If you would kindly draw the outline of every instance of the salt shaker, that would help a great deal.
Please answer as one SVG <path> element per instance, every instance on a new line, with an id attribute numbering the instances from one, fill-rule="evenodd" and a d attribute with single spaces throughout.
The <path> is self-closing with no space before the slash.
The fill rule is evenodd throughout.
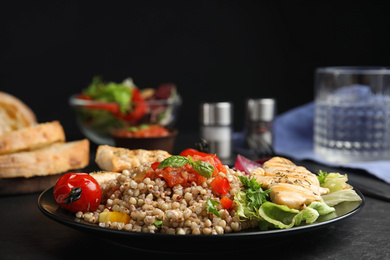
<path id="1" fill-rule="evenodd" d="M 209 152 L 213 154 L 217 154 L 221 159 L 230 158 L 232 151 L 232 104 L 229 102 L 218 102 L 214 103 L 202 103 L 200 107 L 200 126 L 201 138 L 205 139 L 208 143 L 209 147 Z"/>
<path id="2" fill-rule="evenodd" d="M 245 139 L 247 148 L 251 149 L 260 158 L 272 156 L 274 154 L 273 149 L 273 122 L 276 112 L 276 103 L 275 99 L 269 98 L 263 98 L 259 99 L 248 99 L 246 102 L 246 139 Z"/>

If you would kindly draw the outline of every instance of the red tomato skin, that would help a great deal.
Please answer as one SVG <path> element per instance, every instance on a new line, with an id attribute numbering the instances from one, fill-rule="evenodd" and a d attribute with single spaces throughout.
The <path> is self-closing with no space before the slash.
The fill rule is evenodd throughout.
<path id="1" fill-rule="evenodd" d="M 214 191 L 215 191 L 220 194 L 226 194 L 228 193 L 230 189 L 230 185 L 227 179 L 219 176 L 218 174 L 210 184 Z"/>
<path id="2" fill-rule="evenodd" d="M 118 114 L 117 116 L 125 120 L 130 122 L 134 122 L 138 120 L 144 116 L 147 111 L 148 107 L 147 103 L 145 101 L 141 95 L 139 90 L 137 88 L 133 88 L 133 94 L 132 101 L 134 101 L 136 105 L 135 106 L 133 110 L 129 113 L 125 115 L 122 115 Z"/>
<path id="3" fill-rule="evenodd" d="M 154 171 L 157 169 L 160 163 L 161 162 L 154 162 L 154 164 L 153 162 L 151 166 Z"/>
<path id="4" fill-rule="evenodd" d="M 90 109 L 97 109 L 106 110 L 111 112 L 115 114 L 119 113 L 119 105 L 113 102 L 108 103 L 104 102 L 97 102 L 94 104 L 95 103 L 89 104 L 87 104 L 86 107 Z M 89 96 L 85 94 L 79 94 L 77 97 L 77 99 L 90 100 L 92 101 L 93 99 Z"/>
<path id="5" fill-rule="evenodd" d="M 169 130 L 162 126 L 158 125 L 147 125 L 149 126 L 143 129 L 138 128 L 138 129 L 134 131 L 129 131 L 127 128 L 114 131 L 113 134 L 120 137 L 140 138 L 157 137 L 167 136 L 170 134 Z"/>
<path id="6" fill-rule="evenodd" d="M 228 198 L 229 197 L 223 196 L 221 200 L 221 203 L 222 207 L 228 210 L 230 209 L 233 203 L 233 201 Z"/>
<path id="7" fill-rule="evenodd" d="M 102 194 L 100 187 L 98 183 L 93 177 L 86 173 L 67 173 L 60 177 L 57 181 L 54 187 L 53 192 L 54 197 L 56 202 L 62 207 L 69 211 L 75 213 L 80 211 L 84 212 L 89 211 L 95 211 L 98 207 L 100 203 Z M 66 200 L 73 188 L 81 188 L 81 193 L 80 198 L 67 204 Z"/>

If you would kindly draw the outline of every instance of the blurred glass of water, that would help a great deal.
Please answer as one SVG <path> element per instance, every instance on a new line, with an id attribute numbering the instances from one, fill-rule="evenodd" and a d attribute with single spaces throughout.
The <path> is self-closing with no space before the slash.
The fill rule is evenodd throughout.
<path id="1" fill-rule="evenodd" d="M 328 67 L 316 69 L 315 93 L 314 144 L 314 149 L 317 154 L 327 161 L 341 163 L 359 161 L 390 160 L 390 69 L 379 67 Z"/>

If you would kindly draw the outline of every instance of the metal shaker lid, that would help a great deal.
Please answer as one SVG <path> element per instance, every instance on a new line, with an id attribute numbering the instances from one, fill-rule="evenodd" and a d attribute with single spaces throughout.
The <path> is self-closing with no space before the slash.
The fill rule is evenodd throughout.
<path id="1" fill-rule="evenodd" d="M 264 121 L 269 122 L 273 120 L 275 116 L 276 112 L 276 103 L 275 99 L 269 98 L 262 98 L 260 99 L 248 99 L 246 103 L 246 118 L 251 121 Z"/>
<path id="2" fill-rule="evenodd" d="M 232 104 L 229 102 L 217 102 L 215 103 L 202 103 L 200 106 L 200 123 L 203 125 L 217 125 L 221 126 L 230 125 L 232 124 Z"/>

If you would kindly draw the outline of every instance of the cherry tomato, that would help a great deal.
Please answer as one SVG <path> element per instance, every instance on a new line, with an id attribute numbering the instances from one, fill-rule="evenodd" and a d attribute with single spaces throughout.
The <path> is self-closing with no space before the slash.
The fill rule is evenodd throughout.
<path id="1" fill-rule="evenodd" d="M 91 211 L 95 211 L 98 207 L 100 203 L 102 194 L 100 187 L 98 183 L 93 177 L 86 173 L 68 173 L 60 177 L 56 183 L 54 187 L 53 194 L 56 202 L 62 207 L 74 213 L 81 211 L 84 212 Z"/>

